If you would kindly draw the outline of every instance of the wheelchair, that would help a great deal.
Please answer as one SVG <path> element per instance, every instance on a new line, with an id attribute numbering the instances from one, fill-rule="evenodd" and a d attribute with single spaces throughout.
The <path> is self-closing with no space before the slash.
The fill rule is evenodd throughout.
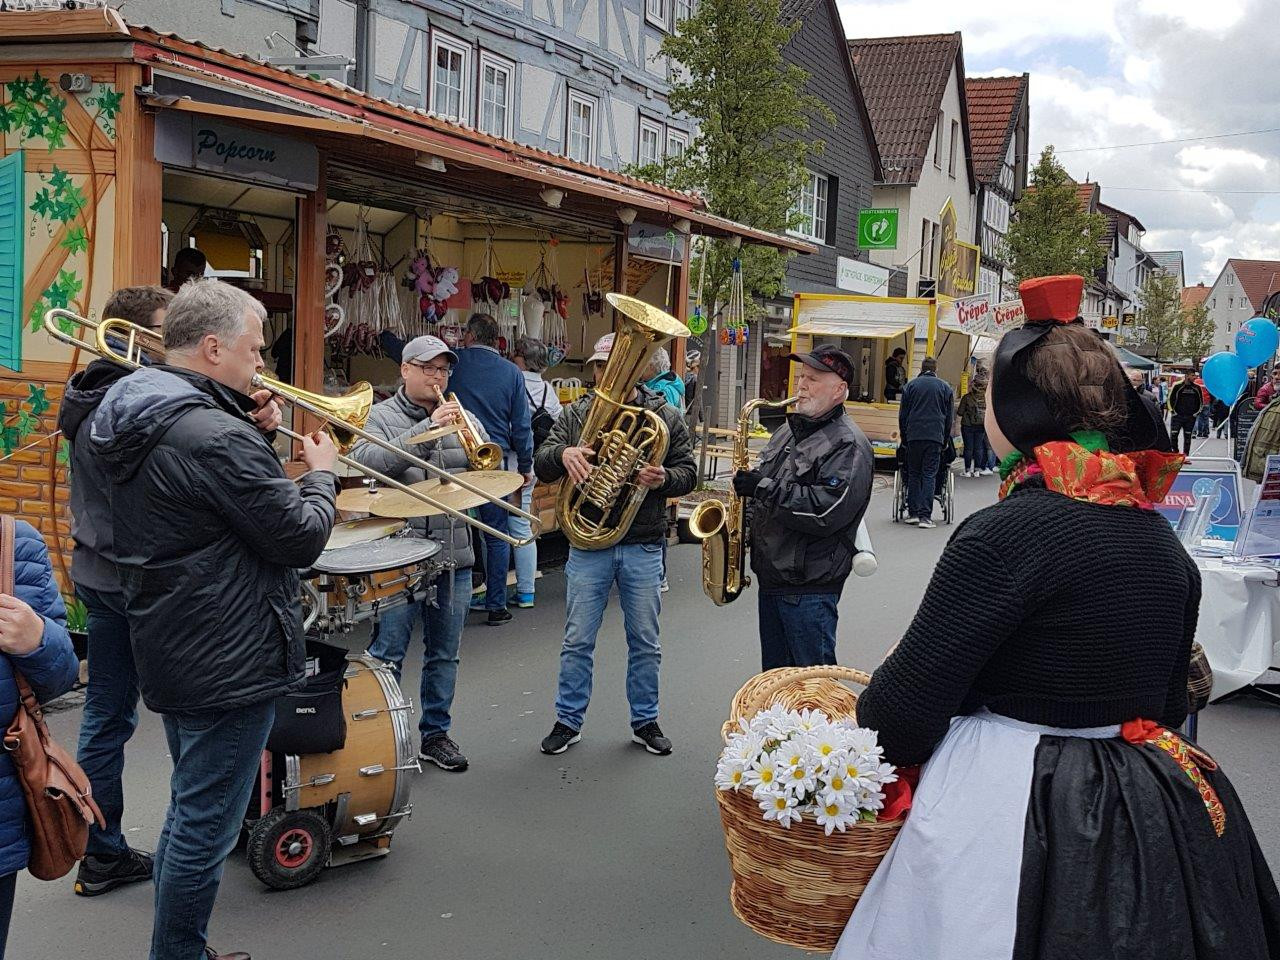
<path id="1" fill-rule="evenodd" d="M 896 523 L 902 522 L 907 515 L 907 470 L 905 446 L 901 445 L 897 448 L 896 459 L 896 466 L 894 475 L 891 520 Z M 950 468 L 950 464 L 943 462 L 939 469 L 939 482 L 935 492 L 935 498 L 941 507 L 943 521 L 949 525 L 953 523 L 955 508 L 955 474 Z"/>

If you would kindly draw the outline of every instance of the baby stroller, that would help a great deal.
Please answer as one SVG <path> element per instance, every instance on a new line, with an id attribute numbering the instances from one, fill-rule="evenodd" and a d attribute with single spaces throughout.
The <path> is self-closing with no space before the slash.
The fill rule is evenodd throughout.
<path id="1" fill-rule="evenodd" d="M 954 442 L 948 444 L 944 444 L 935 491 L 935 498 L 942 508 L 942 518 L 946 524 L 952 524 L 954 515 L 954 500 L 955 476 L 949 465 L 955 460 Z M 896 453 L 896 465 L 894 480 L 891 518 L 894 523 L 902 522 L 907 514 L 907 462 L 905 445 L 899 444 Z"/>

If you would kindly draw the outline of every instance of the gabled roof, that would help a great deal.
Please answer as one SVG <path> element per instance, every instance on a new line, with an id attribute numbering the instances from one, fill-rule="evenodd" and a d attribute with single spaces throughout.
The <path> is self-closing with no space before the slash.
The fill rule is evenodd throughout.
<path id="1" fill-rule="evenodd" d="M 1097 213 L 1100 205 L 1100 183 L 1086 181 L 1077 185 L 1077 197 L 1085 213 Z"/>
<path id="2" fill-rule="evenodd" d="M 965 162 L 971 190 L 976 190 L 965 89 L 961 33 L 848 40 L 850 55 L 866 101 L 884 167 L 884 184 L 918 184 L 943 97 L 953 68 L 957 75 Z"/>
<path id="3" fill-rule="evenodd" d="M 841 52 L 840 57 L 842 61 L 856 111 L 859 117 L 872 162 L 872 176 L 875 183 L 884 180 L 884 172 L 874 127 L 869 112 L 863 89 L 850 57 Z M 826 5 L 836 39 L 844 37 L 844 31 L 836 0 L 781 0 L 780 17 L 783 23 L 791 24 L 798 20 L 802 23 L 800 30 L 804 30 L 804 23 L 820 2 Z"/>
<path id="4" fill-rule="evenodd" d="M 975 175 L 980 183 L 990 183 L 998 178 L 1002 162 L 1008 151 L 1029 87 L 1029 74 L 1024 73 L 1020 76 L 977 78 L 965 78 L 965 85 L 971 141 L 971 151 Z"/>
<path id="5" fill-rule="evenodd" d="M 1231 258 L 1226 262 L 1233 268 L 1254 311 L 1262 311 L 1264 301 L 1271 294 L 1280 290 L 1280 261 L 1272 260 L 1251 260 Z"/>
<path id="6" fill-rule="evenodd" d="M 1200 283 L 1195 286 L 1183 287 L 1181 295 L 1181 305 L 1184 310 L 1188 310 L 1200 305 L 1208 298 L 1211 288 Z"/>
<path id="7" fill-rule="evenodd" d="M 1139 231 L 1145 232 L 1145 226 L 1134 216 L 1109 205 L 1098 202 L 1098 210 L 1106 216 L 1108 223 L 1108 233 L 1110 237 L 1123 236 L 1127 239 L 1129 225 L 1136 225 Z"/>
<path id="8" fill-rule="evenodd" d="M 1148 251 L 1148 255 L 1160 268 L 1172 273 L 1174 270 L 1181 272 L 1183 268 L 1183 251 Z"/>

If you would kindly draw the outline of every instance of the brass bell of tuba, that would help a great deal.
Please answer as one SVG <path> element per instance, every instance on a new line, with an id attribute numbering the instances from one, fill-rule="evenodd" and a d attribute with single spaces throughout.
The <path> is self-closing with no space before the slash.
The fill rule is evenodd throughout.
<path id="1" fill-rule="evenodd" d="M 734 601 L 751 582 L 746 570 L 746 526 L 743 500 L 730 487 L 728 503 L 714 498 L 699 502 L 689 519 L 690 533 L 702 543 L 702 579 L 704 592 L 716 605 L 724 605 Z M 749 437 L 753 415 L 757 409 L 764 407 L 785 408 L 797 402 L 797 396 L 776 402 L 760 399 L 751 400 L 741 409 L 737 424 L 732 464 L 734 472 L 750 469 Z"/>
<path id="2" fill-rule="evenodd" d="M 615 332 L 614 344 L 583 424 L 579 444 L 595 450 L 592 472 L 583 483 L 562 482 L 556 509 L 558 524 L 570 543 L 582 550 L 600 550 L 614 545 L 626 535 L 648 490 L 636 482 L 636 475 L 643 466 L 660 466 L 665 458 L 669 442 L 668 426 L 656 412 L 626 403 L 649 364 L 653 351 L 670 339 L 689 336 L 688 327 L 673 316 L 636 298 L 610 292 L 605 298 L 620 315 Z"/>

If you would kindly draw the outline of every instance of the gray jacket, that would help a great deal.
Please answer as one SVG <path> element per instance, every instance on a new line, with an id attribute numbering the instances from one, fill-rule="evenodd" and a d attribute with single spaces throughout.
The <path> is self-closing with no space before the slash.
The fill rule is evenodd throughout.
<path id="1" fill-rule="evenodd" d="M 394 395 L 374 406 L 365 425 L 367 431 L 391 442 L 396 446 L 452 473 L 463 473 L 470 468 L 457 434 L 451 434 L 429 443 L 409 444 L 410 438 L 433 427 L 428 412 L 409 400 L 402 385 Z M 445 515 L 409 520 L 414 531 L 440 543 L 444 549 L 441 559 L 452 559 L 458 570 L 472 567 L 474 560 L 470 527 Z M 404 459 L 367 441 L 360 440 L 349 454 L 355 460 L 406 484 L 413 484 L 429 478 L 426 471 Z M 452 554 L 450 554 L 450 526 L 452 522 Z M 485 441 L 484 427 L 476 424 Z"/>
<path id="2" fill-rule="evenodd" d="M 646 495 L 635 516 L 633 524 L 620 542 L 624 544 L 654 544 L 662 542 L 666 529 L 666 499 L 683 496 L 696 486 L 697 468 L 693 455 L 692 441 L 681 410 L 667 403 L 665 397 L 639 386 L 639 397 L 634 403 L 658 413 L 668 428 L 670 445 L 662 465 L 668 474 L 664 485 Z M 592 390 L 564 409 L 547 438 L 535 453 L 534 466 L 538 479 L 547 484 L 557 481 L 567 475 L 561 459 L 565 448 L 578 443 L 585 418 L 594 396 Z"/>
<path id="3" fill-rule="evenodd" d="M 824 417 L 814 419 L 791 414 L 762 451 L 759 467 L 762 477 L 751 504 L 751 564 L 763 593 L 839 593 L 851 571 L 856 531 L 870 500 L 874 468 L 873 451 L 865 435 L 847 415 L 841 404 Z"/>

